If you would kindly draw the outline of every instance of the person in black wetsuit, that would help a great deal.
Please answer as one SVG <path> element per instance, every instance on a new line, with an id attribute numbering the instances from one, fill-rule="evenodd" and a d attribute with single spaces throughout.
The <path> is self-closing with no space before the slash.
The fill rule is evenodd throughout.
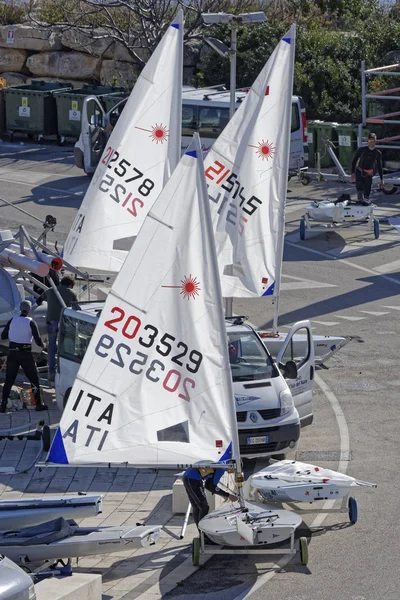
<path id="1" fill-rule="evenodd" d="M 352 160 L 351 173 L 351 181 L 356 183 L 357 198 L 362 204 L 366 205 L 370 204 L 370 195 L 373 175 L 378 172 L 381 180 L 380 187 L 382 190 L 384 186 L 383 180 L 382 155 L 380 151 L 375 147 L 376 143 L 376 134 L 370 132 L 368 139 L 368 146 L 360 147 L 355 153 Z"/>

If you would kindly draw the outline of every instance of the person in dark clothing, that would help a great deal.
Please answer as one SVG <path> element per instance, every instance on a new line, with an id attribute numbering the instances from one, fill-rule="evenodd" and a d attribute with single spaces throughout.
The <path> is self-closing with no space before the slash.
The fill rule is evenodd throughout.
<path id="1" fill-rule="evenodd" d="M 368 139 L 368 146 L 360 147 L 355 153 L 352 160 L 351 171 L 351 181 L 356 183 L 357 197 L 360 202 L 365 205 L 370 204 L 370 195 L 372 183 L 372 179 L 375 173 L 378 172 L 381 180 L 380 187 L 382 190 L 384 186 L 383 180 L 382 153 L 375 147 L 376 143 L 376 134 L 370 132 Z"/>
<path id="2" fill-rule="evenodd" d="M 218 484 L 221 478 L 224 473 L 223 469 L 204 468 L 199 467 L 197 468 L 190 468 L 185 471 L 183 477 L 183 483 L 190 502 L 192 506 L 194 522 L 198 528 L 199 522 L 209 513 L 209 506 L 205 491 L 206 488 L 210 493 L 219 495 L 232 501 L 236 501 L 238 499 L 236 495 L 230 494 L 219 488 Z M 231 454 L 231 445 L 227 450 L 219 462 L 226 463 L 228 458 Z M 233 471 L 234 467 L 228 471 Z"/>
<path id="3" fill-rule="evenodd" d="M 7 324 L 1 334 L 3 340 L 9 339 L 9 352 L 7 360 L 5 382 L 3 387 L 2 400 L 0 407 L 0 412 L 5 413 L 7 409 L 7 402 L 12 386 L 15 382 L 18 373 L 19 367 L 22 367 L 23 371 L 30 382 L 36 403 L 36 410 L 39 411 L 47 410 L 47 406 L 42 402 L 38 371 L 34 359 L 32 351 L 32 339 L 34 339 L 38 346 L 43 347 L 44 346 L 38 331 L 37 325 L 33 319 L 29 317 L 32 304 L 28 301 L 22 301 L 20 305 L 21 314 L 17 317 L 13 317 Z"/>
<path id="4" fill-rule="evenodd" d="M 44 277 L 39 276 L 33 273 L 30 273 L 31 277 L 43 283 L 47 287 L 51 287 L 50 283 L 49 278 L 51 278 L 56 286 L 57 288 L 60 284 L 59 276 L 57 271 L 50 269 L 48 276 Z M 33 289 L 35 293 L 40 295 L 43 293 L 43 289 L 37 285 L 33 283 Z"/>
<path id="5" fill-rule="evenodd" d="M 48 377 L 49 385 L 54 385 L 56 366 L 57 340 L 60 314 L 63 307 L 60 302 L 54 289 L 50 288 L 42 293 L 42 295 L 37 299 L 36 303 L 39 307 L 45 301 L 47 301 L 46 319 L 48 335 Z M 74 286 L 74 279 L 68 276 L 63 276 L 57 290 L 64 301 L 67 307 L 71 307 L 73 303 L 78 302 L 77 297 L 72 290 Z"/>

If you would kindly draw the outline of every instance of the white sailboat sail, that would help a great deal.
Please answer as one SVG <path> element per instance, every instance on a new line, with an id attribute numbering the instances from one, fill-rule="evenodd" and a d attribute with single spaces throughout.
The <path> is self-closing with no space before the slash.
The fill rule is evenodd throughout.
<path id="1" fill-rule="evenodd" d="M 216 232 L 217 253 L 224 297 L 256 297 L 266 295 L 278 295 L 283 247 L 285 204 L 290 145 L 291 112 L 295 42 L 295 26 L 293 25 L 280 42 L 257 78 L 244 101 L 209 151 L 205 161 L 205 171 L 214 225 Z"/>
<path id="2" fill-rule="evenodd" d="M 181 160 L 147 217 L 128 256 L 111 289 L 74 384 L 48 457 L 50 463 L 72 464 L 129 463 L 137 466 L 152 465 L 164 466 L 218 460 L 233 439 L 233 455 L 239 457 L 239 447 L 231 376 L 214 239 L 199 139 L 196 134 L 193 143 Z"/>
<path id="3" fill-rule="evenodd" d="M 183 14 L 180 10 L 178 15 L 169 28 L 141 73 L 122 113 L 110 137 L 90 185 L 68 235 L 64 248 L 63 256 L 71 265 L 92 271 L 105 271 L 118 272 L 128 252 L 120 249 L 122 239 L 130 247 L 145 218 L 179 160 L 181 151 L 181 122 L 183 55 Z"/>

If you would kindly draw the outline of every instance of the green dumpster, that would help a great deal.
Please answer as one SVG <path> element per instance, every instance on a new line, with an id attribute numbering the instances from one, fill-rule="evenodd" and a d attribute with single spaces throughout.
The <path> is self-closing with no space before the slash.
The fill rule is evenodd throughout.
<path id="1" fill-rule="evenodd" d="M 328 168 L 334 165 L 334 162 L 329 154 L 324 142 L 324 138 L 328 138 L 334 145 L 335 149 L 335 155 L 337 152 L 338 137 L 336 128 L 338 124 L 337 123 L 320 121 L 315 121 L 316 126 L 317 140 L 317 150 L 320 154 L 320 161 L 321 168 Z"/>
<path id="2" fill-rule="evenodd" d="M 121 101 L 125 99 L 130 95 L 130 91 L 126 90 L 125 91 L 107 95 L 102 98 L 102 103 L 105 109 L 106 113 L 107 113 L 114 108 L 113 107 Z"/>
<path id="3" fill-rule="evenodd" d="M 315 156 L 317 149 L 317 127 L 318 126 L 314 125 L 320 121 L 314 121 L 312 120 L 307 122 L 308 142 L 309 155 L 308 162 L 308 167 L 316 167 L 316 156 Z"/>
<path id="4" fill-rule="evenodd" d="M 57 113 L 58 133 L 62 142 L 66 137 L 79 138 L 81 130 L 81 114 L 83 101 L 86 96 L 96 96 L 102 104 L 107 95 L 123 91 L 123 88 L 118 87 L 91 85 L 86 84 L 81 88 L 75 89 L 68 91 L 61 91 L 54 94 L 56 99 Z M 89 109 L 93 112 L 94 105 Z M 90 119 L 91 114 L 87 115 Z"/>
<path id="5" fill-rule="evenodd" d="M 347 123 L 343 124 L 339 124 L 336 128 L 338 139 L 338 159 L 345 171 L 350 172 L 351 168 L 352 157 L 358 146 L 358 125 Z"/>
<path id="6" fill-rule="evenodd" d="M 67 90 L 72 88 L 72 84 L 68 82 L 46 82 L 39 80 L 33 80 L 31 84 L 7 87 L 2 90 L 5 96 L 6 118 L 6 127 L 11 141 L 15 132 L 25 133 L 31 136 L 36 135 L 40 138 L 44 135 L 52 135 L 57 133 L 57 121 L 56 104 L 54 96 L 55 92 L 59 90 Z"/>
<path id="7" fill-rule="evenodd" d="M 4 133 L 7 131 L 6 126 L 5 104 L 5 100 L 4 89 L 0 89 L 0 137 L 3 137 Z"/>

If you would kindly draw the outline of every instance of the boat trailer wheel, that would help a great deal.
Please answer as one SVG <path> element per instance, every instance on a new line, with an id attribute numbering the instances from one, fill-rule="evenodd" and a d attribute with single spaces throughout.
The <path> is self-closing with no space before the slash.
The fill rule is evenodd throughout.
<path id="1" fill-rule="evenodd" d="M 349 497 L 348 502 L 349 515 L 349 519 L 352 524 L 356 523 L 358 519 L 358 507 L 356 499 L 353 497 Z"/>
<path id="2" fill-rule="evenodd" d="M 302 565 L 307 565 L 308 563 L 308 546 L 307 539 L 304 537 L 300 537 L 299 540 L 300 557 L 300 561 Z"/>
<path id="3" fill-rule="evenodd" d="M 393 185 L 391 186 L 384 186 L 383 190 L 382 190 L 385 195 L 392 195 L 396 193 L 397 193 L 397 186 Z"/>
<path id="4" fill-rule="evenodd" d="M 192 541 L 192 562 L 193 566 L 198 567 L 200 563 L 200 539 L 199 537 L 195 537 Z"/>

